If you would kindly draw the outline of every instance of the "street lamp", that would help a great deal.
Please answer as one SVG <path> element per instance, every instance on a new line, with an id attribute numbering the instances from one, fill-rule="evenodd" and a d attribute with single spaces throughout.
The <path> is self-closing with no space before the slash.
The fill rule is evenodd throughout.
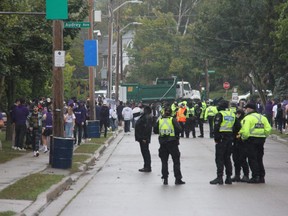
<path id="1" fill-rule="evenodd" d="M 113 37 L 113 16 L 114 12 L 115 12 L 123 6 L 129 3 L 134 3 L 141 4 L 142 2 L 143 1 L 133 0 L 124 2 L 115 8 L 113 10 L 112 4 L 112 0 L 110 0 L 109 5 L 109 35 L 108 54 L 108 85 L 107 94 L 111 99 L 112 93 L 112 55 Z"/>
<path id="2" fill-rule="evenodd" d="M 116 76 L 115 85 L 116 89 L 115 90 L 115 97 L 117 103 L 119 96 L 119 60 L 120 52 L 121 52 L 121 59 L 122 57 L 122 40 L 120 41 L 120 35 L 122 31 L 131 25 L 142 25 L 142 23 L 136 22 L 132 22 L 130 23 L 129 23 L 121 29 L 120 30 L 118 25 L 117 34 L 117 52 L 116 69 Z M 120 47 L 120 43 L 121 43 L 121 51 L 120 50 L 119 52 Z M 122 67 L 122 58 L 121 60 L 121 69 Z M 122 80 L 122 75 L 121 78 Z"/>

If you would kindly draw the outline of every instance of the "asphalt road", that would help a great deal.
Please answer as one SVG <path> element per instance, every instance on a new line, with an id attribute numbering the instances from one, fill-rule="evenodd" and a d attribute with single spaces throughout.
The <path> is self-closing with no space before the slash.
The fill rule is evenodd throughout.
<path id="1" fill-rule="evenodd" d="M 182 138 L 180 146 L 181 156 L 181 168 L 185 185 L 175 185 L 174 181 L 172 161 L 170 157 L 169 169 L 170 173 L 168 186 L 163 186 L 161 179 L 161 164 L 158 154 L 158 142 L 157 135 L 153 135 L 150 147 L 152 158 L 152 173 L 141 173 L 137 170 L 143 166 L 139 145 L 134 140 L 134 134 L 128 135 L 120 134 L 117 138 L 106 150 L 89 172 L 66 192 L 48 206 L 40 215 L 80 216 L 78 215 L 93 216 L 165 216 L 243 216 L 284 216 L 288 215 L 288 146 L 270 139 L 266 140 L 264 160 L 266 171 L 266 184 L 233 183 L 232 185 L 210 185 L 209 181 L 216 177 L 216 168 L 214 160 L 215 149 L 213 139 L 207 138 L 208 131 L 205 130 L 206 138 Z"/>

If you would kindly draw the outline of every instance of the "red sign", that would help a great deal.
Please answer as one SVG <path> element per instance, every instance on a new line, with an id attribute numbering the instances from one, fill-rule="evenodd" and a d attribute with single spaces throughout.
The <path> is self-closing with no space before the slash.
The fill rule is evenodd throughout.
<path id="1" fill-rule="evenodd" d="M 228 90 L 230 87 L 230 83 L 228 82 L 224 82 L 223 84 L 223 88 L 226 90 Z"/>

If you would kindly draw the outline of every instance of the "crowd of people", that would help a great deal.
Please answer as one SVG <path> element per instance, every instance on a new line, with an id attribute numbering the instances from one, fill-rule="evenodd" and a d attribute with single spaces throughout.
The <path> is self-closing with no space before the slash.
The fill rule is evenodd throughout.
<path id="1" fill-rule="evenodd" d="M 159 134 L 159 154 L 162 164 L 162 177 L 164 186 L 168 184 L 168 159 L 170 154 L 172 156 L 175 181 L 176 185 L 186 184 L 182 179 L 180 164 L 180 152 L 178 146 L 181 138 L 189 138 L 191 133 L 192 138 L 203 138 L 207 136 L 215 141 L 215 149 L 216 177 L 209 184 L 232 184 L 232 182 L 265 183 L 265 169 L 263 164 L 264 142 L 274 126 L 281 134 L 287 127 L 288 99 L 281 102 L 269 99 L 264 107 L 258 102 L 241 103 L 237 104 L 222 100 L 211 103 L 206 103 L 202 101 L 181 101 L 170 104 L 166 102 L 149 104 L 135 103 L 125 103 L 119 102 L 119 104 L 108 103 L 105 99 L 96 101 L 96 120 L 99 120 L 100 132 L 106 138 L 108 130 L 115 131 L 118 126 L 123 126 L 124 132 L 130 134 L 131 128 L 135 128 L 135 139 L 139 144 L 144 163 L 143 168 L 139 168 L 139 172 L 152 172 L 149 146 L 152 133 Z M 52 101 L 48 98 L 43 98 L 28 102 L 22 99 L 17 99 L 10 111 L 12 126 L 15 136 L 13 136 L 13 149 L 23 151 L 30 147 L 35 157 L 39 157 L 40 145 L 44 153 L 49 152 L 49 139 L 53 132 L 53 122 Z M 65 137 L 74 139 L 74 145 L 80 145 L 87 136 L 87 120 L 89 120 L 89 103 L 73 98 L 63 105 L 64 111 L 64 127 Z M 206 121 L 209 126 L 209 134 L 204 134 L 203 125 Z M 225 182 L 223 180 L 224 171 L 226 176 Z M 251 179 L 249 175 L 251 169 Z"/>

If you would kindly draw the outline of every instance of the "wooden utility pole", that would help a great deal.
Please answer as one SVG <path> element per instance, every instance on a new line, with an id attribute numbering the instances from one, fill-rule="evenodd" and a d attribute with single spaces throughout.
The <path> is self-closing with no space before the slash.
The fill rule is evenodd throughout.
<path id="1" fill-rule="evenodd" d="M 96 114 L 95 105 L 95 95 L 94 97 L 95 91 L 95 78 L 94 71 L 92 66 L 90 66 L 89 69 L 89 98 L 90 116 L 90 120 L 95 120 L 96 117 L 95 112 Z M 93 38 L 93 27 L 94 22 L 93 18 L 94 8 L 94 0 L 89 0 L 89 6 L 90 8 L 89 13 L 89 17 L 90 27 L 88 33 L 89 40 L 92 40 Z"/>
<path id="2" fill-rule="evenodd" d="M 63 110 L 64 94 L 63 68 L 61 67 L 55 67 L 55 61 L 54 63 L 55 57 L 54 57 L 56 49 L 57 50 L 63 50 L 63 21 L 58 20 L 54 20 L 53 23 L 53 77 L 53 136 L 56 137 L 64 137 L 64 114 Z"/>
<path id="3" fill-rule="evenodd" d="M 210 99 L 209 98 L 209 81 L 208 66 L 208 59 L 205 59 L 205 81 L 206 95 L 206 100 Z"/>

